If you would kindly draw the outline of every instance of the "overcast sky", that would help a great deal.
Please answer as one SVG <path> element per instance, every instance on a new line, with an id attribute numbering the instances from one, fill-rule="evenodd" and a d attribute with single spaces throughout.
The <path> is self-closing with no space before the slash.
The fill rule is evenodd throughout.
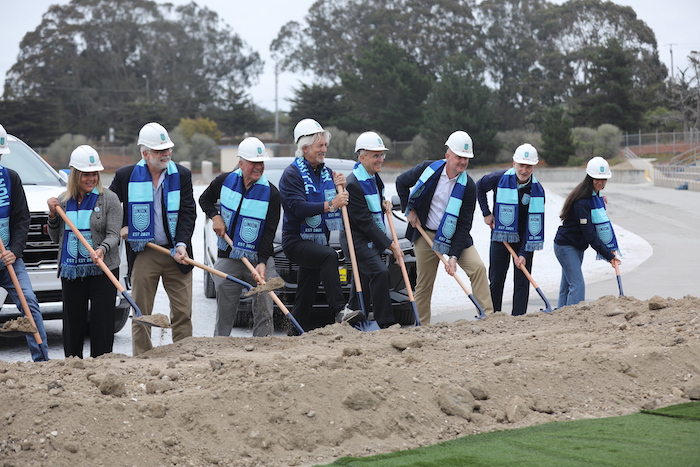
<path id="1" fill-rule="evenodd" d="M 248 91 L 256 104 L 273 111 L 275 107 L 275 86 L 274 65 L 269 54 L 269 45 L 276 36 L 282 25 L 289 21 L 302 21 L 314 0 L 233 0 L 196 0 L 198 4 L 214 11 L 246 42 L 257 51 L 265 62 L 264 73 L 260 76 L 259 83 Z M 687 57 L 692 50 L 700 51 L 700 0 L 620 0 L 613 3 L 631 6 L 637 14 L 655 33 L 661 60 L 671 69 L 671 57 L 669 44 L 673 44 L 673 64 L 675 68 L 686 68 L 688 64 Z M 0 33 L 3 48 L 0 57 L 0 77 L 4 85 L 5 74 L 16 61 L 19 50 L 19 44 L 26 33 L 34 30 L 40 24 L 42 15 L 51 4 L 67 4 L 70 0 L 0 0 L 0 10 L 3 18 Z M 281 73 L 278 78 L 279 110 L 288 110 L 290 106 L 287 98 L 293 97 L 293 88 L 299 87 L 299 82 L 312 83 L 312 76 Z M 191 0 L 169 0 L 175 4 L 187 4 Z M 560 0 L 554 3 L 564 3 Z"/>

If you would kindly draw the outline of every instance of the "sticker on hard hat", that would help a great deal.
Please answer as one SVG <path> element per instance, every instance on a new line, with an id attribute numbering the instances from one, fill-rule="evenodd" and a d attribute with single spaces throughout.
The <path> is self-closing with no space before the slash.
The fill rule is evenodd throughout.
<path id="1" fill-rule="evenodd" d="M 89 160 L 91 164 L 94 164 L 95 163 L 95 159 L 94 156 L 90 155 L 92 156 L 89 156 Z"/>
<path id="2" fill-rule="evenodd" d="M 603 173 L 605 172 L 605 168 L 604 166 L 600 166 L 600 172 Z"/>
<path id="3" fill-rule="evenodd" d="M 160 137 L 162 141 L 166 141 L 166 137 L 165 134 L 161 133 L 160 136 Z"/>
<path id="4" fill-rule="evenodd" d="M 465 151 L 469 151 L 469 143 L 465 143 L 464 145 L 464 149 Z"/>
<path id="5" fill-rule="evenodd" d="M 261 155 L 262 155 L 262 148 L 258 147 L 257 150 L 258 154 Z"/>
<path id="6" fill-rule="evenodd" d="M 529 152 L 525 151 L 527 152 L 524 152 L 524 156 L 522 157 L 527 158 L 529 157 Z"/>
<path id="7" fill-rule="evenodd" d="M 0 137 L 0 145 L 3 145 L 4 147 L 5 143 L 5 137 Z"/>

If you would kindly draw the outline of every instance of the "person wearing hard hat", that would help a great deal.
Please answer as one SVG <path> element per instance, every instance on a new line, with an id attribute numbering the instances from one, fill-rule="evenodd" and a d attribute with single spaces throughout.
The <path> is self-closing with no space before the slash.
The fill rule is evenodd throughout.
<path id="1" fill-rule="evenodd" d="M 0 165 L 0 236 L 5 247 L 5 251 L 0 256 L 2 263 L 0 267 L 0 287 L 4 288 L 18 309 L 22 311 L 23 307 L 7 266 L 11 265 L 15 273 L 42 342 L 40 345 L 32 334 L 26 337 L 31 356 L 33 361 L 49 361 L 47 337 L 40 308 L 22 257 L 27 241 L 30 224 L 30 213 L 21 179 L 16 171 Z M 8 135 L 4 127 L 0 124 L 0 156 L 11 153 L 8 141 Z"/>
<path id="2" fill-rule="evenodd" d="M 413 241 L 417 264 L 417 276 L 415 299 L 421 324 L 429 324 L 431 319 L 431 298 L 437 270 L 440 261 L 434 251 L 448 255 L 447 274 L 455 275 L 458 263 L 470 278 L 474 296 L 486 314 L 494 313 L 485 266 L 476 249 L 470 233 L 476 204 L 476 186 L 474 180 L 466 172 L 470 159 L 474 157 L 472 140 L 466 131 L 454 131 L 445 142 L 446 150 L 444 160 L 426 161 L 399 175 L 396 180 L 396 189 L 409 223 L 405 236 Z M 415 226 L 422 226 L 433 243 L 432 249 Z"/>
<path id="3" fill-rule="evenodd" d="M 152 122 L 143 126 L 139 133 L 138 144 L 142 158 L 138 163 L 123 167 L 116 172 L 110 188 L 118 196 L 124 207 L 121 237 L 126 240 L 133 299 L 143 315 L 151 315 L 156 292 L 161 278 L 170 302 L 170 316 L 172 323 L 172 341 L 176 342 L 192 335 L 192 267 L 185 260 L 192 257 L 191 241 L 196 219 L 196 207 L 193 194 L 191 170 L 171 161 L 173 144 L 166 129 L 158 123 Z M 132 347 L 134 356 L 144 353 L 152 348 L 150 326 L 132 322 Z M 168 248 L 173 252 L 170 257 L 145 246 L 150 242 Z"/>
<path id="4" fill-rule="evenodd" d="M 83 346 L 89 318 L 90 356 L 94 358 L 113 351 L 115 310 L 117 288 L 97 264 L 101 260 L 117 277 L 120 263 L 119 245 L 123 214 L 122 207 L 117 195 L 102 186 L 100 174 L 104 169 L 97 151 L 89 145 L 80 145 L 71 153 L 69 165 L 70 169 L 66 191 L 57 197 L 48 198 L 49 215 L 48 224 L 50 238 L 60 246 L 58 258 L 59 268 L 58 273 L 62 283 L 63 309 L 63 344 L 65 357 L 83 358 Z M 92 256 L 56 211 L 57 205 L 62 208 L 94 250 Z"/>
<path id="5" fill-rule="evenodd" d="M 332 135 L 313 119 L 303 119 L 295 126 L 294 135 L 296 147 L 296 158 L 283 172 L 279 184 L 284 212 L 282 235 L 282 247 L 288 259 L 299 266 L 296 292 L 292 313 L 302 328 L 308 331 L 318 326 L 318 320 L 313 320 L 311 314 L 319 285 L 322 281 L 329 311 L 320 325 L 332 324 L 337 321 L 354 322 L 362 317 L 360 311 L 347 309 L 338 272 L 338 254 L 327 244 L 332 230 L 342 230 L 342 218 L 340 208 L 347 205 L 348 194 L 342 191 L 337 194 L 336 185 L 343 187 L 346 181 L 343 173 L 335 172 L 325 165 L 325 155 Z M 290 335 L 296 335 L 296 329 L 290 329 Z"/>
<path id="6" fill-rule="evenodd" d="M 558 229 L 554 241 L 554 253 L 562 268 L 562 274 L 558 302 L 558 307 L 577 304 L 585 300 L 585 282 L 581 268 L 585 251 L 589 245 L 597 252 L 597 259 L 606 259 L 613 268 L 621 264 L 617 242 L 614 230 L 607 215 L 605 200 L 601 194 L 612 174 L 608 162 L 601 157 L 594 157 L 588 163 L 584 180 L 575 187 L 565 200 L 560 216 L 563 223 Z"/>
<path id="7" fill-rule="evenodd" d="M 477 196 L 485 223 L 492 228 L 491 237 L 489 275 L 491 296 L 495 311 L 501 311 L 504 284 L 512 256 L 503 242 L 507 242 L 516 253 L 518 258 L 514 260 L 514 286 L 512 316 L 526 314 L 529 295 L 529 280 L 519 267 L 525 266 L 528 271 L 532 270 L 534 251 L 542 249 L 544 241 L 544 214 L 545 192 L 533 173 L 538 161 L 538 152 L 532 145 L 525 143 L 516 149 L 513 156 L 513 168 L 496 171 L 482 177 L 477 183 Z M 490 210 L 487 195 L 489 191 L 493 192 L 494 210 Z"/>
<path id="8" fill-rule="evenodd" d="M 238 146 L 239 167 L 235 171 L 223 173 L 215 178 L 199 198 L 199 204 L 206 216 L 212 220 L 212 227 L 218 238 L 218 257 L 214 265 L 216 269 L 251 283 L 264 283 L 266 279 L 277 276 L 275 269 L 273 242 L 280 217 L 280 192 L 264 175 L 265 161 L 269 160 L 264 144 L 256 137 L 247 137 Z M 216 276 L 214 280 L 216 291 L 217 309 L 214 336 L 229 336 L 233 328 L 242 291 L 242 285 Z M 260 337 L 271 335 L 273 331 L 273 304 L 269 294 L 260 293 L 253 296 L 253 336 Z M 257 273 L 255 279 L 241 258 L 246 257 L 254 266 Z M 229 246 L 226 235 L 232 240 L 233 247 Z"/>
<path id="9" fill-rule="evenodd" d="M 390 249 L 396 259 L 403 257 L 403 250 L 388 235 L 384 220 L 384 211 L 391 211 L 392 206 L 390 201 L 384 199 L 384 184 L 379 175 L 386 155 L 384 151 L 388 151 L 378 133 L 370 131 L 360 134 L 356 141 L 355 152 L 359 158 L 352 173 L 347 178 L 347 190 L 350 196 L 347 210 L 350 219 L 352 239 L 358 264 L 365 311 L 369 312 L 371 302 L 374 319 L 381 328 L 386 328 L 396 323 L 390 295 L 390 274 L 388 268 L 381 255 L 386 248 Z M 354 279 L 348 306 L 353 309 L 361 309 Z M 347 238 L 343 234 L 340 239 L 347 245 Z"/>

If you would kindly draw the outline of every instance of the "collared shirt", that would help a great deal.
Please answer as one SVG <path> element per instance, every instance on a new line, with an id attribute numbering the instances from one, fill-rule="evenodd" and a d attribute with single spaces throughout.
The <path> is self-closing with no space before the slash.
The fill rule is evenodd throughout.
<path id="1" fill-rule="evenodd" d="M 154 242 L 159 245 L 168 245 L 170 242 L 165 231 L 163 223 L 163 184 L 167 170 L 163 170 L 160 175 L 157 186 L 153 188 L 154 212 Z"/>
<path id="2" fill-rule="evenodd" d="M 437 230 L 439 227 L 448 204 L 452 192 L 457 182 L 458 175 L 451 179 L 447 176 L 447 167 L 445 167 L 437 182 L 434 194 L 432 198 L 426 223 L 426 227 L 431 230 Z"/>

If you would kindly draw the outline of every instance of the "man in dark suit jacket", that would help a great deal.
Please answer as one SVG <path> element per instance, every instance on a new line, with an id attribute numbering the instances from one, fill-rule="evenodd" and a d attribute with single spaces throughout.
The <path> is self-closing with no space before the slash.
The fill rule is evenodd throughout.
<path id="1" fill-rule="evenodd" d="M 196 207 L 193 196 L 192 178 L 190 170 L 171 161 L 173 144 L 166 130 L 159 123 L 149 123 L 140 130 L 138 142 L 142 158 L 139 163 L 119 168 L 110 187 L 124 205 L 124 218 L 121 236 L 126 240 L 131 279 L 133 286 L 132 294 L 136 304 L 144 315 L 151 315 L 160 278 L 170 301 L 170 316 L 172 324 L 172 340 L 176 342 L 192 335 L 192 268 L 184 259 L 192 257 L 191 241 L 196 219 Z M 138 355 L 151 349 L 150 326 L 132 322 L 132 340 L 133 356 Z M 172 258 L 145 246 L 148 241 L 169 248 L 172 252 Z"/>
<path id="2" fill-rule="evenodd" d="M 407 212 L 408 227 L 406 237 L 413 240 L 417 263 L 416 303 L 421 324 L 429 324 L 431 316 L 430 303 L 439 260 L 434 251 L 446 254 L 450 257 L 445 269 L 451 276 L 456 273 L 458 262 L 470 278 L 474 295 L 486 314 L 492 313 L 493 309 L 485 267 L 475 247 L 470 233 L 476 201 L 476 186 L 474 181 L 466 172 L 470 158 L 474 157 L 471 137 L 465 131 L 456 131 L 447 139 L 445 159 L 438 161 L 426 161 L 403 173 L 396 179 L 396 186 L 403 210 Z M 422 226 L 436 247 L 431 248 L 415 226 Z M 415 186 L 414 192 L 409 195 L 409 190 Z"/>
<path id="3" fill-rule="evenodd" d="M 386 155 L 383 151 L 387 150 L 378 134 L 374 132 L 365 132 L 358 137 L 355 150 L 359 161 L 352 174 L 348 176 L 346 188 L 349 194 L 348 212 L 351 225 L 353 241 L 361 278 L 365 311 L 369 312 L 371 302 L 375 319 L 381 328 L 385 328 L 396 323 L 391 303 L 390 292 L 390 274 L 386 265 L 380 255 L 388 247 L 396 258 L 403 257 L 403 253 L 399 245 L 393 242 L 387 235 L 383 217 L 385 211 L 391 211 L 391 203 L 383 198 L 384 185 L 378 174 L 381 170 Z M 354 281 L 348 306 L 352 309 L 360 309 Z"/>

